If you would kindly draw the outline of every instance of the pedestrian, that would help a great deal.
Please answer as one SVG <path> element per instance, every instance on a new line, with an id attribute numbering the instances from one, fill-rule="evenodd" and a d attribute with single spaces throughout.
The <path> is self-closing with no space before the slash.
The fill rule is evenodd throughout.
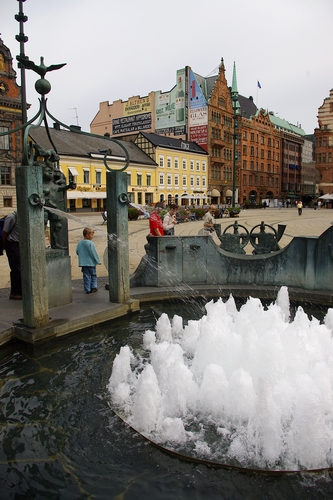
<path id="1" fill-rule="evenodd" d="M 19 236 L 19 232 L 16 211 L 5 218 L 2 234 L 3 248 L 5 249 L 10 269 L 10 280 L 11 286 L 9 299 L 16 300 L 22 299 L 22 293 L 21 272 L 20 259 Z"/>
<path id="2" fill-rule="evenodd" d="M 86 227 L 83 231 L 83 235 L 84 239 L 80 241 L 77 245 L 76 249 L 76 253 L 78 256 L 78 264 L 82 269 L 83 277 L 84 291 L 88 294 L 98 292 L 96 265 L 101 263 L 96 250 L 95 245 L 92 240 L 94 235 L 92 228 Z"/>
<path id="3" fill-rule="evenodd" d="M 302 211 L 303 205 L 301 200 L 300 199 L 297 203 L 298 214 L 299 216 L 302 215 Z"/>
<path id="4" fill-rule="evenodd" d="M 204 222 L 204 226 L 203 235 L 208 236 L 213 236 L 214 230 L 215 232 L 214 223 L 214 216 L 216 208 L 215 205 L 210 205 L 209 209 L 206 213 L 203 220 Z"/>
<path id="5" fill-rule="evenodd" d="M 321 208 L 321 202 L 322 201 L 318 200 L 318 205 L 317 203 L 318 209 L 319 211 Z"/>
<path id="6" fill-rule="evenodd" d="M 279 210 L 281 210 L 283 205 L 282 201 L 280 201 L 279 200 L 278 205 Z"/>
<path id="7" fill-rule="evenodd" d="M 177 224 L 176 215 L 177 205 L 175 204 L 171 204 L 169 210 L 165 215 L 163 219 L 163 223 L 164 235 L 174 235 L 175 233 L 175 225 Z"/>
<path id="8" fill-rule="evenodd" d="M 162 220 L 160 214 L 163 208 L 164 208 L 164 204 L 162 202 L 159 202 L 155 204 L 155 209 L 151 212 L 149 220 L 150 234 L 153 236 L 164 236 L 164 230 Z"/>

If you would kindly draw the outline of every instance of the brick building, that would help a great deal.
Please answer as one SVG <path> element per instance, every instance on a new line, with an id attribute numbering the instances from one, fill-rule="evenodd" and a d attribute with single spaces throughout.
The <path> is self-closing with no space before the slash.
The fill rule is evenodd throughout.
<path id="1" fill-rule="evenodd" d="M 318 126 L 314 132 L 315 138 L 316 156 L 315 160 L 317 169 L 319 170 L 321 177 L 319 187 L 319 195 L 328 194 L 333 193 L 333 166 L 332 162 L 333 150 L 333 88 L 330 91 L 329 97 L 325 98 L 323 103 L 318 110 Z"/>
<path id="2" fill-rule="evenodd" d="M 11 53 L 0 38 L 0 133 L 16 128 L 22 125 L 22 110 L 20 88 L 16 82 L 16 73 L 13 68 Z M 15 168 L 20 163 L 22 156 L 22 132 L 20 131 L 10 135 L 0 136 L 0 214 L 5 215 L 12 212 L 16 205 Z"/>

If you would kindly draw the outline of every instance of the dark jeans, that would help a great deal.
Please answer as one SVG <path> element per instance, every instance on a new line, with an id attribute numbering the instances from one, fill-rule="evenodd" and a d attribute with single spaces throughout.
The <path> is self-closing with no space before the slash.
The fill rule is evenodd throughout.
<path id="1" fill-rule="evenodd" d="M 20 264 L 20 257 L 19 242 L 11 242 L 7 240 L 6 245 L 6 252 L 9 264 L 11 270 L 10 274 L 11 288 L 11 295 L 22 295 L 21 273 Z"/>

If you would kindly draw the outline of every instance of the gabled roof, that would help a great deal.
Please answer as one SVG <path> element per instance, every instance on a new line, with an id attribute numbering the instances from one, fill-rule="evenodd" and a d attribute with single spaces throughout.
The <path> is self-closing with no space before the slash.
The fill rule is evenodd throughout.
<path id="1" fill-rule="evenodd" d="M 253 99 L 252 97 L 248 98 L 243 96 L 239 94 L 238 96 L 238 100 L 240 105 L 241 116 L 245 118 L 249 118 L 254 115 L 255 115 L 258 109 L 256 105 L 254 104 Z"/>
<path id="2" fill-rule="evenodd" d="M 113 156 L 119 156 L 120 159 L 124 157 L 124 152 L 121 146 L 115 142 L 110 140 L 106 137 L 102 136 L 96 137 L 96 136 L 80 134 L 73 131 L 50 129 L 50 134 L 60 156 L 70 156 L 86 158 L 94 154 L 103 153 L 110 148 Z M 156 166 L 156 163 L 133 142 L 125 141 L 121 141 L 117 139 L 117 142 L 123 145 L 127 150 L 129 155 L 130 163 L 135 163 Z M 30 129 L 29 135 L 34 141 L 45 149 L 51 149 L 53 148 L 47 136 L 46 129 L 42 127 Z"/>
<path id="3" fill-rule="evenodd" d="M 195 142 L 188 141 L 172 137 L 164 136 L 153 133 L 139 132 L 144 137 L 155 146 L 184 151 L 188 151 L 199 154 L 203 154 L 207 155 L 208 153 Z"/>
<path id="4" fill-rule="evenodd" d="M 217 80 L 219 75 L 215 75 L 208 77 L 203 77 L 197 73 L 193 72 L 198 84 L 200 87 L 207 102 L 209 100 L 212 94 L 216 81 Z"/>

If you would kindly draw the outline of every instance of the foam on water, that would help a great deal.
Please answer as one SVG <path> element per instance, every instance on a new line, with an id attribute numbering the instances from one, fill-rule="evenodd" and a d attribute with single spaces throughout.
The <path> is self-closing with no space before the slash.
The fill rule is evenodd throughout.
<path id="1" fill-rule="evenodd" d="M 129 346 L 122 347 L 115 359 L 108 386 L 115 410 L 120 411 L 130 425 L 153 441 L 182 453 L 215 461 L 248 467 L 291 470 L 333 467 L 333 308 L 328 311 L 323 324 L 314 318 L 310 319 L 299 306 L 294 319 L 290 321 L 288 289 L 282 287 L 275 302 L 265 308 L 259 299 L 249 298 L 238 312 L 233 297 L 226 302 L 220 300 L 206 304 L 206 314 L 198 321 L 189 321 L 185 327 L 181 317 L 176 316 L 171 320 L 164 314 L 157 320 L 155 331 L 145 331 L 141 351 L 134 353 Z"/>

